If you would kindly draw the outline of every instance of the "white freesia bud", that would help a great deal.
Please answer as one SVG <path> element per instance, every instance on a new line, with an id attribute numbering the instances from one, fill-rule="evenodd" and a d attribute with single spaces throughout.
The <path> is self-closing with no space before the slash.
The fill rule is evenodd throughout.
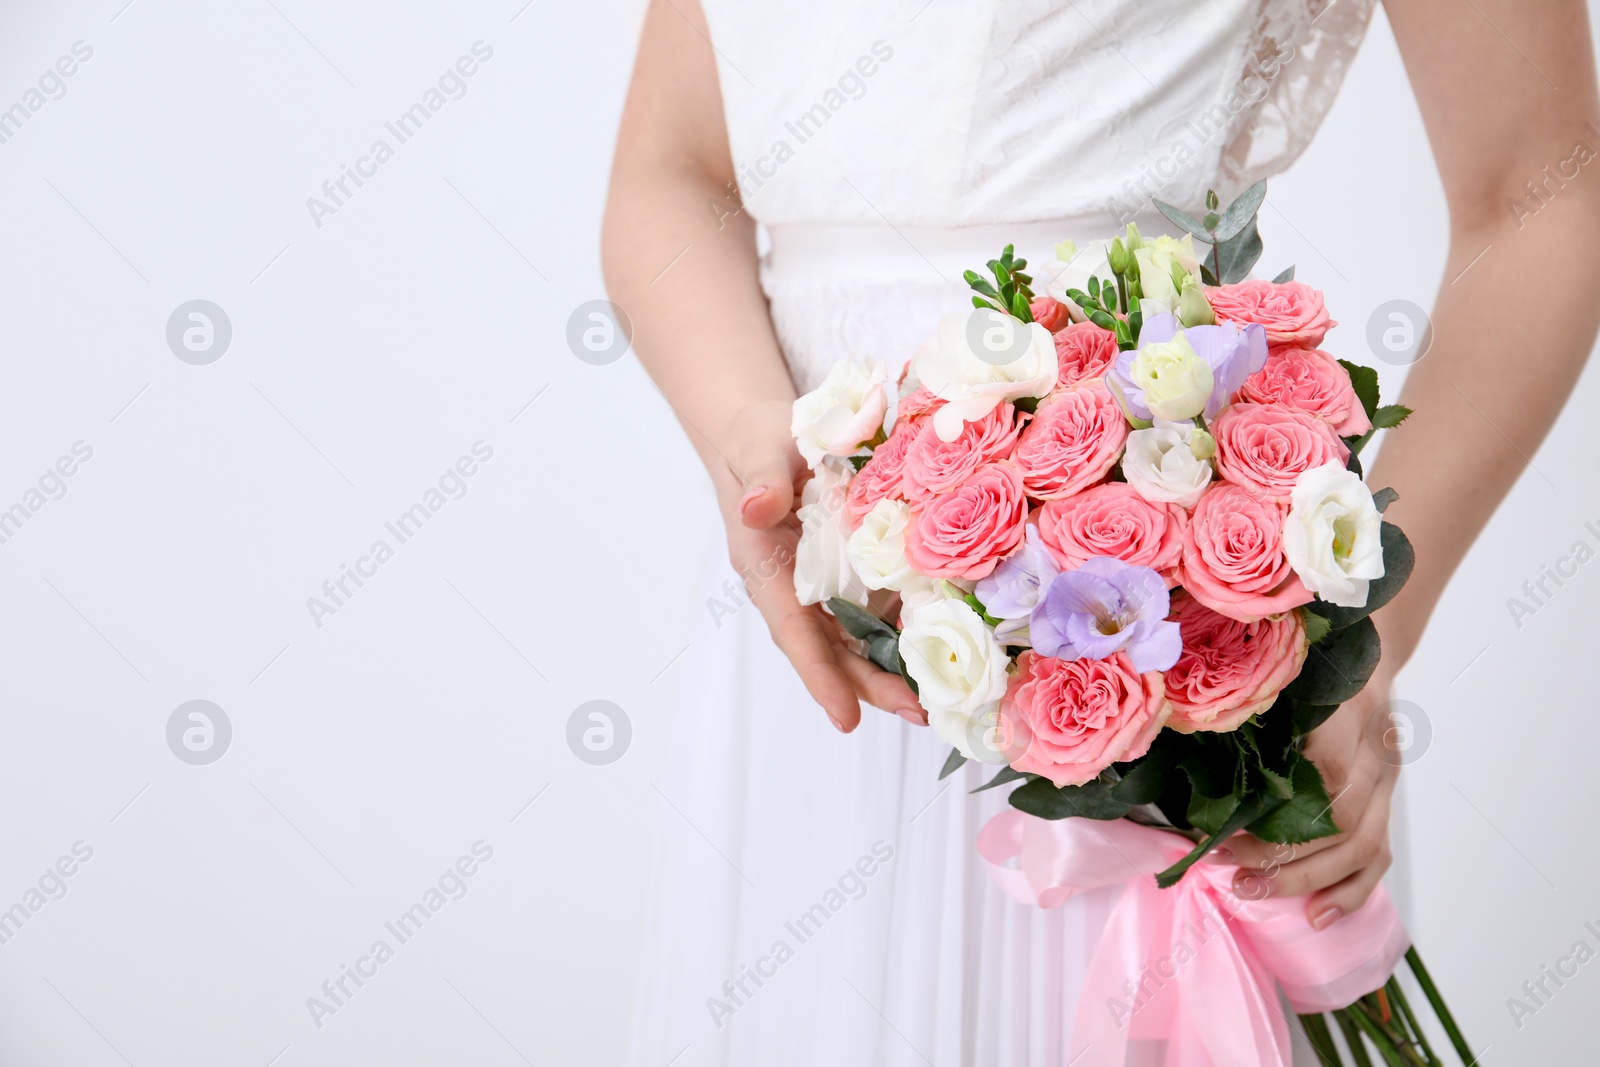
<path id="1" fill-rule="evenodd" d="M 885 386 L 886 370 L 877 362 L 841 360 L 834 365 L 820 386 L 794 401 L 791 430 L 799 450 L 809 466 L 816 468 L 825 455 L 850 456 L 882 429 L 887 406 Z"/>
<path id="2" fill-rule="evenodd" d="M 910 513 L 909 505 L 901 501 L 885 498 L 878 501 L 864 518 L 860 527 L 848 537 L 846 546 L 847 556 L 857 575 L 867 588 L 874 590 L 900 590 L 916 575 L 905 557 L 904 536 Z"/>
<path id="3" fill-rule="evenodd" d="M 1204 411 L 1214 386 L 1213 371 L 1180 332 L 1169 341 L 1147 344 L 1138 350 L 1131 367 L 1131 383 L 1143 391 L 1145 404 L 1155 418 L 1176 421 L 1188 420 Z"/>
<path id="4" fill-rule="evenodd" d="M 1283 542 L 1286 557 L 1306 588 L 1325 601 L 1340 606 L 1358 608 L 1366 605 L 1370 581 L 1384 576 L 1384 565 L 1381 541 L 1381 516 L 1359 475 L 1332 461 L 1301 473 L 1291 493 L 1291 508 L 1284 527 Z"/>
<path id="5" fill-rule="evenodd" d="M 1085 312 L 1066 294 L 1073 288 L 1088 293 L 1090 277 L 1097 277 L 1104 283 L 1113 281 L 1114 275 L 1109 260 L 1111 240 L 1090 241 L 1080 248 L 1075 242 L 1068 240 L 1055 245 L 1056 259 L 1037 264 L 1036 275 L 1045 282 L 1045 292 L 1068 308 L 1069 314 L 1075 321 L 1085 321 Z"/>
<path id="6" fill-rule="evenodd" d="M 925 388 L 947 402 L 934 416 L 935 431 L 942 440 L 952 441 L 959 437 L 963 423 L 980 419 L 1001 403 L 1026 397 L 1044 397 L 1055 387 L 1059 361 L 1051 333 L 1037 323 L 1025 323 L 1001 312 L 975 309 L 971 314 L 951 313 L 941 317 L 936 342 L 921 349 L 913 359 L 915 374 Z"/>
<path id="7" fill-rule="evenodd" d="M 974 750 L 973 737 L 982 734 L 1006 690 L 1008 658 L 981 617 L 969 606 L 960 600 L 941 600 L 910 610 L 899 640 L 899 650 L 907 671 L 918 685 L 920 703 L 928 712 L 930 726 L 941 739 L 960 750 L 968 758 L 988 759 L 991 754 Z"/>
<path id="8" fill-rule="evenodd" d="M 1176 422 L 1157 420 L 1151 428 L 1135 430 L 1128 434 L 1121 470 L 1129 485 L 1145 499 L 1155 503 L 1168 503 L 1191 509 L 1197 502 L 1212 478 L 1213 468 L 1207 460 L 1209 452 L 1202 453 L 1199 439 L 1204 438 L 1215 449 L 1209 434 L 1197 429 L 1192 422 Z"/>
<path id="9" fill-rule="evenodd" d="M 838 596 L 864 606 L 869 593 L 856 574 L 847 556 L 847 530 L 843 517 L 843 506 L 850 475 L 824 462 L 802 489 L 801 507 L 795 512 L 803 528 L 795 553 L 794 579 L 797 597 L 802 605 L 819 603 Z"/>

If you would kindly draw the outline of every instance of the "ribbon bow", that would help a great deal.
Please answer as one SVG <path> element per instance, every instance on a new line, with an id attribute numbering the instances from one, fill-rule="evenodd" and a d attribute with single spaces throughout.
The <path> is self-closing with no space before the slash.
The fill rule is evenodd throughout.
<path id="1" fill-rule="evenodd" d="M 997 885 L 1015 900 L 1050 909 L 1079 892 L 1126 881 L 1090 963 L 1076 1010 L 1067 1062 L 1084 1067 L 1122 1067 L 1130 1062 L 1130 1047 L 1165 1042 L 1165 1063 L 1193 1067 L 1291 1067 L 1289 1031 L 1273 984 L 1280 985 L 1296 1013 L 1308 1014 L 1341 1009 L 1385 984 L 1410 943 L 1387 891 L 1380 884 L 1363 907 L 1320 931 L 1311 928 L 1300 899 L 1240 900 L 1232 890 L 1237 864 L 1196 864 L 1173 888 L 1157 889 L 1152 876 L 1182 858 L 1193 845 L 1173 833 L 1127 821 L 1046 820 L 1011 809 L 992 818 L 979 833 L 978 849 Z"/>

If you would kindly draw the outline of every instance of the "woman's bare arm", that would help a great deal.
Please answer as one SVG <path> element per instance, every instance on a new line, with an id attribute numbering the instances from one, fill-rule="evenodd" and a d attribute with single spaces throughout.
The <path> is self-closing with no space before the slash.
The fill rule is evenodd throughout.
<path id="1" fill-rule="evenodd" d="M 739 207 L 713 48 L 698 0 L 652 0 L 619 133 L 602 246 L 608 291 L 634 323 L 633 347 L 683 424 L 713 480 L 728 532 L 730 555 L 779 645 L 834 724 L 846 733 L 859 723 L 861 699 L 921 723 L 926 719 L 906 683 L 852 652 L 834 623 L 820 609 L 798 605 L 791 580 L 795 533 L 789 516 L 804 467 L 788 433 L 794 389 L 776 339 L 758 279 L 754 221 Z"/>
<path id="2" fill-rule="evenodd" d="M 1583 0 L 1550 0 L 1534 9 L 1506 0 L 1386 0 L 1386 7 L 1420 106 L 1450 208 L 1450 246 L 1443 284 L 1434 306 L 1432 349 L 1411 371 L 1400 399 L 1416 413 L 1385 441 L 1367 481 L 1400 492 L 1386 516 L 1403 528 L 1416 548 L 1417 567 L 1401 595 L 1374 616 L 1385 647 L 1379 675 L 1310 737 L 1306 750 L 1323 772 L 1342 834 L 1279 854 L 1280 849 L 1244 836 L 1229 842 L 1229 851 L 1257 872 L 1243 871 L 1243 891 L 1293 895 L 1313 892 L 1306 909 L 1319 926 L 1362 905 L 1389 864 L 1388 820 L 1397 767 L 1380 740 L 1392 676 L 1410 657 L 1448 580 L 1555 421 L 1591 351 L 1600 319 L 1600 260 L 1594 245 L 1600 230 L 1600 172 L 1581 171 L 1558 190 L 1550 183 L 1553 203 L 1520 226 L 1510 202 L 1528 197 L 1524 182 L 1545 180 L 1544 169 L 1572 156 L 1575 143 L 1599 144 L 1589 123 L 1600 115 L 1588 19 Z"/>

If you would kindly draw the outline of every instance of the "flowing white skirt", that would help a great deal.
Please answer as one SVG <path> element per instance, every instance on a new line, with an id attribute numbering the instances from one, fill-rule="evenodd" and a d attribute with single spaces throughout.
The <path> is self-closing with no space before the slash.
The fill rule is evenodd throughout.
<path id="1" fill-rule="evenodd" d="M 1091 892 L 1048 911 L 1015 903 L 993 887 L 975 851 L 975 834 L 1005 804 L 1006 788 L 969 795 L 993 770 L 972 763 L 942 782 L 936 778 L 950 748 L 927 729 L 870 708 L 851 736 L 836 732 L 771 642 L 758 610 L 746 604 L 730 615 L 699 610 L 690 648 L 675 671 L 681 692 L 659 788 L 659 830 L 629 1064 L 642 1067 L 1062 1067 L 1083 974 L 1120 887 Z M 925 231 L 835 227 L 774 232 L 762 279 L 799 388 L 815 385 L 837 357 L 875 356 L 897 368 L 935 328 L 939 313 L 970 307 L 959 270 L 978 269 L 1009 240 L 1042 259 L 1056 240 L 1106 235 L 1111 219 L 973 230 Z M 701 596 L 732 606 L 723 584 L 734 576 L 719 546 Z"/>

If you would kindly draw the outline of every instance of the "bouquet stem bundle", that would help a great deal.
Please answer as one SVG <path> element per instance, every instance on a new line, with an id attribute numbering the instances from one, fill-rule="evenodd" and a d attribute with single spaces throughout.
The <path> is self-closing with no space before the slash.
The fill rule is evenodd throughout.
<path id="1" fill-rule="evenodd" d="M 1435 1052 L 1397 977 L 1392 975 L 1382 988 L 1331 1014 L 1351 1054 L 1348 1062 L 1356 1067 L 1374 1067 L 1368 1044 L 1387 1067 L 1444 1067 L 1446 1061 Z M 1473 1067 L 1478 1062 L 1414 947 L 1405 954 L 1410 970 L 1447 1035 L 1463 1067 Z M 1333 1038 L 1325 1014 L 1299 1015 L 1307 1037 L 1325 1067 L 1344 1067 L 1346 1062 Z"/>

